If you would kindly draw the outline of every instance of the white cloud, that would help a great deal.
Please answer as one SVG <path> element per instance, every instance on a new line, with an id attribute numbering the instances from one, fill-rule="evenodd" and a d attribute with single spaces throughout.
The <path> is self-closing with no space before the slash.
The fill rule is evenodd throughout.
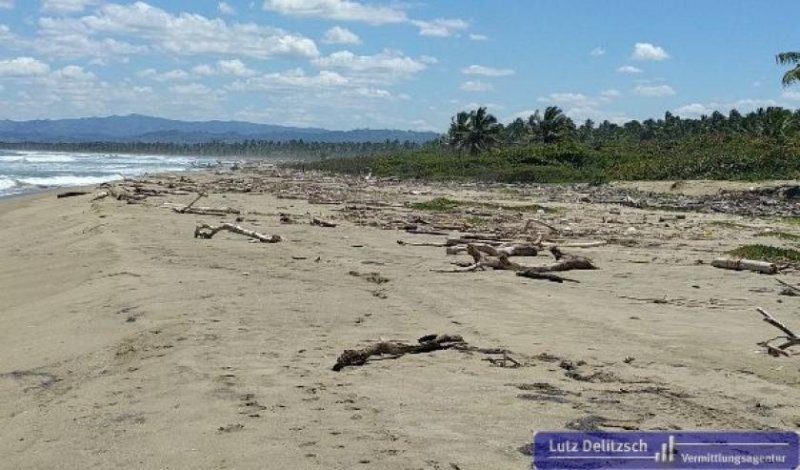
<path id="1" fill-rule="evenodd" d="M 494 88 L 492 84 L 480 81 L 466 81 L 461 84 L 460 88 L 462 91 L 477 92 L 481 92 L 492 91 Z"/>
<path id="2" fill-rule="evenodd" d="M 376 25 L 406 22 L 408 19 L 405 12 L 398 8 L 386 6 L 367 5 L 353 0 L 265 0 L 262 7 L 266 10 L 273 11 L 286 15 L 308 17 L 317 17 L 343 21 L 359 21 Z"/>
<path id="3" fill-rule="evenodd" d="M 14 6 L 14 0 L 0 0 L 0 9 L 12 9 Z"/>
<path id="4" fill-rule="evenodd" d="M 609 98 L 613 98 L 621 96 L 621 92 L 615 89 L 608 89 L 601 92 L 601 96 Z"/>
<path id="5" fill-rule="evenodd" d="M 335 26 L 326 31 L 323 42 L 327 44 L 352 44 L 356 45 L 361 44 L 361 39 L 349 29 L 337 26 Z"/>
<path id="6" fill-rule="evenodd" d="M 161 82 L 184 80 L 190 78 L 190 75 L 186 71 L 179 69 L 159 73 L 154 68 L 148 68 L 137 73 L 138 77 L 150 79 Z"/>
<path id="7" fill-rule="evenodd" d="M 295 69 L 283 72 L 270 73 L 234 82 L 226 88 L 235 91 L 276 90 L 286 90 L 316 88 L 336 88 L 346 86 L 350 83 L 347 78 L 335 72 L 329 71 L 321 71 L 316 75 L 308 75 L 301 69 Z"/>
<path id="8" fill-rule="evenodd" d="M 410 22 L 419 28 L 419 33 L 421 36 L 444 37 L 449 37 L 454 35 L 461 31 L 465 30 L 469 27 L 469 23 L 460 19 L 435 19 L 431 21 L 413 20 Z"/>
<path id="9" fill-rule="evenodd" d="M 653 97 L 668 96 L 675 95 L 676 93 L 674 89 L 668 85 L 655 85 L 651 86 L 645 85 L 639 85 L 633 90 L 636 94 L 644 96 L 655 96 Z"/>
<path id="10" fill-rule="evenodd" d="M 317 57 L 319 53 L 313 40 L 303 36 L 289 33 L 280 29 L 261 26 L 251 23 L 230 23 L 218 18 L 213 19 L 197 14 L 184 13 L 174 14 L 139 1 L 128 5 L 106 4 L 91 15 L 78 18 L 41 18 L 39 22 L 43 43 L 51 39 L 62 46 L 61 55 L 91 55 L 80 48 L 80 44 L 95 41 L 90 37 L 102 34 L 126 35 L 150 44 L 167 53 L 178 55 L 216 54 L 221 55 L 235 54 L 248 57 L 265 58 L 273 56 Z M 128 49 L 148 46 L 135 46 L 128 44 Z M 104 44 L 114 39 L 104 38 Z"/>
<path id="11" fill-rule="evenodd" d="M 735 109 L 743 113 L 749 112 L 761 108 L 774 107 L 778 106 L 793 107 L 790 103 L 780 101 L 773 99 L 761 99 L 745 98 L 730 102 L 691 103 L 680 107 L 674 110 L 674 113 L 686 117 L 696 117 L 702 115 L 709 115 L 715 111 L 719 111 L 727 114 L 730 110 Z M 792 95 L 782 97 L 789 100 L 794 99 Z M 797 98 L 800 99 L 800 93 Z"/>
<path id="12" fill-rule="evenodd" d="M 632 58 L 636 60 L 646 60 L 659 61 L 667 59 L 671 56 L 661 47 L 648 43 L 636 43 L 634 47 Z"/>
<path id="13" fill-rule="evenodd" d="M 98 4 L 99 0 L 42 0 L 42 10 L 48 12 L 67 12 L 71 13 L 83 11 L 87 6 Z"/>
<path id="14" fill-rule="evenodd" d="M 796 101 L 800 101 L 800 92 L 796 91 L 784 91 L 781 96 L 783 98 L 789 100 Z"/>
<path id="15" fill-rule="evenodd" d="M 600 57 L 606 54 L 606 50 L 601 47 L 597 46 L 599 47 L 596 47 L 590 51 L 590 55 L 593 57 Z"/>
<path id="16" fill-rule="evenodd" d="M 217 68 L 222 74 L 231 75 L 239 77 L 246 77 L 255 75 L 257 73 L 249 68 L 240 60 L 235 59 L 231 60 L 220 60 L 217 64 Z"/>
<path id="17" fill-rule="evenodd" d="M 580 93 L 552 93 L 546 96 L 539 97 L 537 101 L 544 103 L 553 103 L 564 106 L 564 105 L 579 106 L 594 106 L 598 104 L 597 100 Z"/>
<path id="18" fill-rule="evenodd" d="M 620 66 L 617 70 L 618 73 L 629 74 L 639 74 L 643 72 L 642 70 L 634 66 L 629 65 Z"/>
<path id="19" fill-rule="evenodd" d="M 69 65 L 58 70 L 53 73 L 54 77 L 61 80 L 86 81 L 92 81 L 96 79 L 96 75 L 83 69 L 83 67 L 75 65 Z"/>
<path id="20" fill-rule="evenodd" d="M 489 37 L 483 34 L 470 33 L 469 35 L 469 39 L 473 41 L 488 41 Z"/>
<path id="21" fill-rule="evenodd" d="M 685 105 L 675 109 L 674 113 L 681 116 L 694 116 L 707 115 L 713 112 L 713 110 L 700 103 L 694 103 Z"/>
<path id="22" fill-rule="evenodd" d="M 6 60 L 0 60 L 0 76 L 13 77 L 20 77 L 39 76 L 46 75 L 50 70 L 49 65 L 37 59 L 29 57 L 18 57 L 18 58 Z"/>
<path id="23" fill-rule="evenodd" d="M 478 75 L 494 77 L 507 76 L 513 75 L 515 73 L 513 69 L 504 68 L 504 69 L 488 67 L 480 65 L 471 65 L 463 69 L 462 68 L 462 73 L 468 75 Z"/>
<path id="24" fill-rule="evenodd" d="M 171 86 L 168 90 L 174 93 L 182 94 L 199 95 L 208 95 L 213 93 L 213 90 L 207 86 L 202 84 L 193 83 L 191 84 Z"/>
<path id="25" fill-rule="evenodd" d="M 206 64 L 203 64 L 195 66 L 190 70 L 193 74 L 201 76 L 208 76 L 213 75 L 217 72 L 214 68 Z"/>
<path id="26" fill-rule="evenodd" d="M 228 15 L 235 15 L 236 13 L 236 9 L 225 1 L 220 1 L 218 4 L 218 10 L 221 14 Z"/>
<path id="27" fill-rule="evenodd" d="M 346 71 L 352 74 L 354 78 L 368 82 L 390 82 L 400 79 L 405 79 L 427 68 L 426 64 L 422 61 L 406 56 L 399 51 L 387 50 L 375 55 L 358 55 L 346 50 L 332 53 L 328 56 L 312 60 L 313 64 L 320 68 L 337 69 Z"/>

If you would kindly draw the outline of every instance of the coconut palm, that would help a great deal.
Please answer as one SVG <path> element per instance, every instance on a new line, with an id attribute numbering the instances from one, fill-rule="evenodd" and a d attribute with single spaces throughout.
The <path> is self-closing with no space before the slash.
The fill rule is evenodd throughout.
<path id="1" fill-rule="evenodd" d="M 502 127 L 494 116 L 488 113 L 485 107 L 481 107 L 470 112 L 459 112 L 456 116 L 451 119 L 451 124 L 448 134 L 450 145 L 459 150 L 468 149 L 470 153 L 474 155 L 491 148 L 498 144 L 500 132 L 502 131 Z"/>
<path id="2" fill-rule="evenodd" d="M 573 121 L 563 113 L 561 109 L 556 106 L 548 106 L 542 115 L 537 111 L 529 117 L 528 123 L 534 136 L 535 140 L 546 143 L 550 143 L 557 142 L 564 139 L 569 132 L 575 128 Z"/>
<path id="3" fill-rule="evenodd" d="M 776 63 L 783 65 L 793 65 L 795 66 L 783 75 L 782 82 L 784 86 L 792 85 L 792 83 L 800 81 L 800 52 L 784 52 L 776 55 Z"/>

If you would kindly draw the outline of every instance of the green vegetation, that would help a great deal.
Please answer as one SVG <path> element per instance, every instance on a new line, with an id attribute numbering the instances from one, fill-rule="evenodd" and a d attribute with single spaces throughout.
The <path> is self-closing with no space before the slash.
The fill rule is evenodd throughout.
<path id="1" fill-rule="evenodd" d="M 507 205 L 489 202 L 469 201 L 464 201 L 454 200 L 443 197 L 438 197 L 428 201 L 409 204 L 411 208 L 420 210 L 437 211 L 450 211 L 460 207 L 478 207 L 497 210 L 505 210 L 521 212 L 535 212 L 541 210 L 548 213 L 557 212 L 557 209 L 547 207 L 536 204 L 520 205 Z"/>
<path id="2" fill-rule="evenodd" d="M 794 241 L 800 241 L 800 235 L 795 234 L 781 231 L 767 231 L 756 234 L 756 236 L 761 237 L 772 237 L 785 240 Z"/>
<path id="3" fill-rule="evenodd" d="M 800 52 L 785 52 L 777 55 L 776 60 L 779 64 L 786 65 L 793 65 L 795 66 L 784 74 L 782 80 L 784 87 L 796 82 L 800 81 Z"/>
<path id="4" fill-rule="evenodd" d="M 729 255 L 739 258 L 764 261 L 776 263 L 795 263 L 800 262 L 800 251 L 789 249 L 775 247 L 759 244 L 745 245 L 728 252 Z"/>

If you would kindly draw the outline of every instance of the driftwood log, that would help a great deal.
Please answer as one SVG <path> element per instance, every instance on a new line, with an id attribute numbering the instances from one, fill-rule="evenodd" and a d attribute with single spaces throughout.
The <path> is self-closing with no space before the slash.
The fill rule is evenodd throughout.
<path id="1" fill-rule="evenodd" d="M 776 274 L 778 270 L 777 266 L 773 263 L 761 261 L 744 259 L 734 259 L 720 258 L 712 261 L 711 265 L 716 268 L 741 271 L 739 270 L 746 270 L 768 274 Z"/>
<path id="2" fill-rule="evenodd" d="M 580 283 L 580 281 L 574 279 L 568 278 L 563 277 L 556 274 L 545 272 L 537 272 L 529 270 L 522 271 L 518 272 L 517 271 L 517 275 L 523 277 L 540 280 L 546 280 L 552 282 L 561 283 L 565 282 Z"/>
<path id="3" fill-rule="evenodd" d="M 446 253 L 452 255 L 466 252 L 470 245 L 482 252 L 495 257 L 502 255 L 509 256 L 536 256 L 541 247 L 531 243 L 515 244 L 504 244 L 497 246 L 485 243 L 473 243 L 469 245 L 459 245 L 446 248 Z"/>
<path id="4" fill-rule="evenodd" d="M 790 347 L 800 344 L 800 338 L 790 329 L 771 315 L 771 314 L 759 306 L 756 310 L 762 315 L 764 321 L 777 328 L 782 331 L 786 335 L 781 335 L 771 339 L 758 343 L 759 346 L 765 347 L 770 355 L 777 356 L 781 355 L 786 356 L 790 355 L 785 350 Z M 784 342 L 774 347 L 771 343 L 778 340 L 784 340 Z"/>
<path id="5" fill-rule="evenodd" d="M 265 235 L 242 227 L 231 223 L 224 223 L 218 226 L 212 226 L 208 224 L 198 224 L 195 229 L 194 236 L 195 238 L 210 239 L 220 231 L 227 231 L 249 237 L 263 243 L 276 243 L 282 241 L 282 238 L 278 235 Z"/>
<path id="6" fill-rule="evenodd" d="M 66 191 L 68 192 L 64 192 L 57 194 L 57 198 L 59 199 L 72 197 L 81 196 L 89 194 L 89 192 L 87 191 Z"/>
<path id="7" fill-rule="evenodd" d="M 333 228 L 338 227 L 336 223 L 329 222 L 315 217 L 311 219 L 311 225 L 312 225 L 329 228 Z"/>
<path id="8" fill-rule="evenodd" d="M 485 354 L 501 354 L 503 359 L 494 359 L 491 363 L 505 367 L 507 363 L 513 364 L 509 367 L 520 367 L 522 364 L 511 357 L 511 352 L 507 350 L 498 348 L 481 348 L 470 345 L 459 335 L 443 334 L 431 334 L 419 338 L 416 344 L 409 344 L 396 341 L 381 341 L 361 349 L 345 350 L 338 358 L 332 369 L 337 372 L 348 366 L 362 366 L 372 357 L 388 356 L 393 359 L 408 354 L 417 354 L 440 350 L 453 349 L 465 352 L 475 352 Z"/>
<path id="9" fill-rule="evenodd" d="M 585 257 L 568 254 L 563 253 L 558 247 L 551 247 L 549 252 L 554 256 L 556 263 L 546 266 L 529 267 L 518 275 L 525 276 L 529 273 L 537 273 L 556 272 L 574 270 L 593 270 L 598 269 L 591 260 Z M 538 278 L 534 276 L 527 276 L 533 278 Z"/>

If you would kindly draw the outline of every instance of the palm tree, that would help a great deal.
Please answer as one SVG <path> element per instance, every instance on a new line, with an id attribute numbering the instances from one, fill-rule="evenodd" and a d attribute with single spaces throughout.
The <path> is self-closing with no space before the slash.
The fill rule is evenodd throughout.
<path id="1" fill-rule="evenodd" d="M 776 63 L 783 65 L 793 65 L 795 66 L 783 75 L 782 82 L 784 86 L 792 85 L 792 83 L 800 81 L 800 52 L 784 52 L 776 55 Z"/>
<path id="2" fill-rule="evenodd" d="M 448 134 L 449 144 L 454 148 L 460 151 L 466 148 L 470 153 L 474 155 L 491 148 L 498 144 L 502 127 L 494 116 L 488 113 L 485 107 L 481 107 L 476 110 L 468 112 L 463 111 L 459 113 L 451 119 L 451 124 Z"/>
<path id="3" fill-rule="evenodd" d="M 568 132 L 575 128 L 573 121 L 563 113 L 561 109 L 555 106 L 548 106 L 545 110 L 543 115 L 540 115 L 538 109 L 534 114 L 529 117 L 528 123 L 536 140 L 546 143 L 552 143 L 562 140 Z"/>

